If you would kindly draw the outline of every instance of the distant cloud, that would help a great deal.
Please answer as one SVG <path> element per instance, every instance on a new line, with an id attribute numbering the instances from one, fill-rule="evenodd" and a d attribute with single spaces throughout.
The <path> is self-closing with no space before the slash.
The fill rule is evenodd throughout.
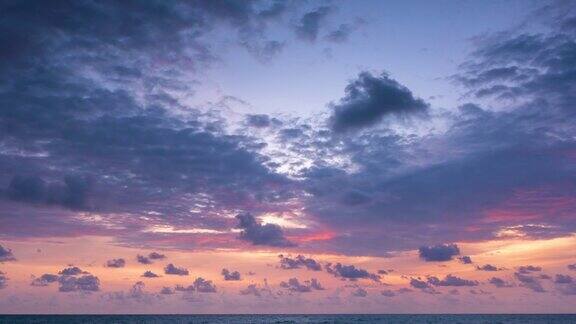
<path id="1" fill-rule="evenodd" d="M 152 262 L 148 257 L 140 255 L 137 255 L 137 262 L 141 263 L 142 264 L 152 264 Z"/>
<path id="2" fill-rule="evenodd" d="M 170 295 L 174 294 L 174 290 L 172 288 L 168 287 L 164 287 L 160 290 L 160 294 L 165 295 Z"/>
<path id="3" fill-rule="evenodd" d="M 178 267 L 171 263 L 164 268 L 164 270 L 165 274 L 172 275 L 186 276 L 189 275 L 189 271 L 187 269 Z"/>
<path id="4" fill-rule="evenodd" d="M 124 259 L 120 258 L 116 259 L 109 260 L 107 261 L 106 266 L 110 268 L 122 268 L 125 266 L 126 262 Z"/>
<path id="5" fill-rule="evenodd" d="M 59 278 L 59 276 L 58 275 L 50 274 L 43 274 L 43 275 L 34 279 L 31 284 L 33 286 L 42 287 L 47 286 L 51 283 L 57 282 Z"/>
<path id="6" fill-rule="evenodd" d="M 151 271 L 148 270 L 143 273 L 142 277 L 149 278 L 157 278 L 160 276 L 156 274 Z"/>
<path id="7" fill-rule="evenodd" d="M 297 255 L 294 259 L 283 255 L 279 255 L 280 261 L 280 268 L 287 270 L 292 269 L 297 269 L 303 267 L 309 270 L 316 271 L 321 271 L 322 267 L 320 263 L 315 260 L 311 258 L 307 258 L 301 255 Z"/>
<path id="8" fill-rule="evenodd" d="M 482 266 L 477 266 L 476 269 L 480 271 L 498 271 L 503 269 L 501 268 L 499 268 L 493 265 L 489 264 L 486 264 Z"/>
<path id="9" fill-rule="evenodd" d="M 7 248 L 4 248 L 1 244 L 0 246 L 0 262 L 12 261 L 16 260 L 11 250 Z"/>
<path id="10" fill-rule="evenodd" d="M 515 272 L 514 275 L 516 279 L 520 282 L 520 286 L 527 288 L 535 292 L 539 292 L 540 293 L 545 292 L 545 290 L 542 285 L 538 279 L 532 276 L 528 275 L 524 272 Z"/>
<path id="11" fill-rule="evenodd" d="M 571 264 L 567 265 L 567 267 L 569 270 L 573 270 L 576 271 L 576 262 L 575 264 Z"/>
<path id="12" fill-rule="evenodd" d="M 559 284 L 568 284 L 574 282 L 573 278 L 570 275 L 556 274 L 554 281 L 554 283 Z"/>
<path id="13" fill-rule="evenodd" d="M 473 262 L 471 258 L 472 257 L 466 256 L 461 256 L 463 257 L 459 257 L 458 259 L 461 263 L 466 264 L 472 264 Z"/>
<path id="14" fill-rule="evenodd" d="M 296 278 L 291 278 L 287 281 L 281 281 L 280 286 L 294 292 L 306 293 L 311 292 L 315 290 L 322 290 L 324 289 L 320 283 L 315 279 L 307 280 L 302 283 Z"/>
<path id="15" fill-rule="evenodd" d="M 155 252 L 151 252 L 148 256 L 149 259 L 154 260 L 159 260 L 164 259 L 167 257 L 163 254 L 162 254 Z"/>
<path id="16" fill-rule="evenodd" d="M 453 286 L 457 287 L 466 286 L 476 286 L 479 284 L 478 281 L 472 280 L 463 279 L 458 277 L 451 274 L 448 274 L 444 279 L 440 279 L 434 276 L 428 277 L 427 282 L 432 285 L 435 286 Z"/>
<path id="17" fill-rule="evenodd" d="M 240 295 L 252 295 L 257 297 L 261 297 L 264 290 L 265 291 L 269 291 L 264 288 L 259 288 L 257 284 L 249 284 L 247 287 L 239 291 Z"/>
<path id="18" fill-rule="evenodd" d="M 275 224 L 267 224 L 263 225 L 257 222 L 253 215 L 249 213 L 244 213 L 236 216 L 239 221 L 238 227 L 242 229 L 240 236 L 240 239 L 251 242 L 254 245 L 265 245 L 279 247 L 288 247 L 296 245 L 285 238 L 281 227 Z"/>
<path id="19" fill-rule="evenodd" d="M 365 289 L 359 287 L 357 288 L 356 288 L 352 294 L 352 296 L 357 297 L 365 297 L 369 294 L 368 293 Z"/>
<path id="20" fill-rule="evenodd" d="M 338 263 L 332 267 L 332 264 L 326 264 L 326 271 L 334 276 L 343 278 L 348 279 L 354 281 L 358 279 L 369 279 L 378 282 L 380 281 L 380 276 L 376 274 L 368 272 L 369 271 L 359 268 L 358 268 L 353 265 L 343 265 Z"/>
<path id="21" fill-rule="evenodd" d="M 85 275 L 78 277 L 64 275 L 59 278 L 59 285 L 60 283 L 59 292 L 71 292 L 78 291 L 89 292 L 100 291 L 100 282 L 97 276 L 89 275 Z"/>
<path id="22" fill-rule="evenodd" d="M 82 274 L 88 274 L 88 272 L 84 271 L 78 267 L 74 266 L 63 269 L 58 273 L 61 275 L 70 276 L 74 276 Z"/>
<path id="23" fill-rule="evenodd" d="M 193 284 L 196 291 L 202 293 L 215 293 L 216 291 L 216 287 L 214 283 L 210 280 L 206 280 L 201 277 L 198 277 L 194 282 Z"/>
<path id="24" fill-rule="evenodd" d="M 7 281 L 9 280 L 4 272 L 0 271 L 0 289 L 2 289 L 6 287 L 7 285 Z"/>
<path id="25" fill-rule="evenodd" d="M 530 265 L 526 266 L 521 266 L 517 268 L 518 273 L 523 274 L 529 274 L 533 272 L 538 272 L 542 270 L 542 268 L 538 266 L 535 266 Z"/>
<path id="26" fill-rule="evenodd" d="M 423 259 L 428 262 L 438 262 L 449 261 L 453 259 L 453 257 L 460 254 L 460 250 L 456 244 L 439 244 L 441 245 L 429 246 L 424 246 L 419 248 L 419 256 Z"/>
<path id="27" fill-rule="evenodd" d="M 337 103 L 332 105 L 332 114 L 330 118 L 330 122 L 333 130 L 339 132 L 350 130 L 359 129 L 371 126 L 379 122 L 384 118 L 388 116 L 406 117 L 408 116 L 426 112 L 428 108 L 428 104 L 413 95 L 411 91 L 386 75 L 375 76 L 368 72 L 361 72 L 357 79 L 351 82 L 346 88 L 346 96 Z"/>
<path id="28" fill-rule="evenodd" d="M 221 273 L 224 277 L 224 280 L 227 281 L 237 281 L 241 280 L 241 277 L 240 272 L 236 271 L 231 271 L 225 268 L 223 269 L 222 269 Z"/>
<path id="29" fill-rule="evenodd" d="M 488 282 L 498 288 L 512 287 L 513 285 L 500 278 L 494 277 L 492 277 Z"/>

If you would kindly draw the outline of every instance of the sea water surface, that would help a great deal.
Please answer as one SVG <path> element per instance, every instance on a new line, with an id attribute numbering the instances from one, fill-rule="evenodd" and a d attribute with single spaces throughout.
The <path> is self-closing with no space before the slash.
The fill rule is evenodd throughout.
<path id="1" fill-rule="evenodd" d="M 0 323 L 59 323 L 124 323 L 128 324 L 137 323 L 245 323 L 521 323 L 525 324 L 536 323 L 576 323 L 576 315 L 486 315 L 482 314 L 472 315 L 449 315 L 444 315 L 0 315 Z"/>

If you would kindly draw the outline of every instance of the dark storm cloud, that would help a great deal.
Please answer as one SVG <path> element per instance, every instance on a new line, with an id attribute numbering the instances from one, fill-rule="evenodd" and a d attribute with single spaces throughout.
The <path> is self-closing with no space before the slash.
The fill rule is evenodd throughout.
<path id="1" fill-rule="evenodd" d="M 175 266 L 174 264 L 170 263 L 164 269 L 165 274 L 182 276 L 186 276 L 189 275 L 189 271 L 187 269 Z"/>
<path id="2" fill-rule="evenodd" d="M 249 213 L 243 213 L 236 216 L 239 222 L 238 228 L 242 229 L 239 238 L 246 241 L 250 242 L 254 245 L 265 245 L 279 247 L 290 247 L 295 245 L 284 237 L 283 229 L 279 225 L 273 224 L 267 224 L 263 225 L 257 222 L 253 215 Z"/>
<path id="3" fill-rule="evenodd" d="M 16 260 L 11 250 L 0 245 L 0 262 L 12 261 Z"/>
<path id="4" fill-rule="evenodd" d="M 280 284 L 281 287 L 293 292 L 307 293 L 316 290 L 322 290 L 324 289 L 317 279 L 313 278 L 311 280 L 307 280 L 302 283 L 296 278 L 291 278 L 287 281 L 282 281 Z"/>
<path id="5" fill-rule="evenodd" d="M 492 277 L 488 282 L 498 288 L 512 287 L 513 285 L 500 278 L 496 277 Z"/>
<path id="6" fill-rule="evenodd" d="M 32 281 L 31 285 L 34 286 L 42 287 L 47 286 L 51 283 L 57 282 L 59 280 L 59 276 L 58 275 L 50 274 L 44 274 L 41 276 L 36 278 Z"/>
<path id="7" fill-rule="evenodd" d="M 318 35 L 323 23 L 329 14 L 334 9 L 331 7 L 323 6 L 315 9 L 307 13 L 302 16 L 299 22 L 295 27 L 296 34 L 299 38 L 304 40 L 313 42 L 317 39 Z"/>
<path id="8" fill-rule="evenodd" d="M 428 277 L 427 282 L 432 285 L 435 286 L 454 286 L 458 287 L 463 286 L 476 286 L 480 283 L 476 282 L 478 281 L 465 279 L 449 274 L 443 279 L 440 279 L 434 276 Z"/>
<path id="9" fill-rule="evenodd" d="M 125 266 L 126 262 L 124 259 L 121 258 L 117 259 L 108 260 L 105 266 L 112 268 L 122 268 Z"/>
<path id="10" fill-rule="evenodd" d="M 419 248 L 419 254 L 420 258 L 426 260 L 424 261 L 430 262 L 439 261 L 437 262 L 449 261 L 453 259 L 453 257 L 460 254 L 460 250 L 456 244 L 441 244 L 433 246 L 423 246 Z"/>
<path id="11" fill-rule="evenodd" d="M 240 272 L 236 271 L 231 271 L 225 268 L 223 269 L 222 269 L 221 273 L 223 276 L 225 281 L 237 281 L 241 280 L 241 277 Z"/>
<path id="12" fill-rule="evenodd" d="M 47 185 L 45 181 L 39 177 L 35 177 L 17 176 L 13 177 L 6 191 L 8 198 L 17 201 L 34 203 L 53 204 L 61 205 L 73 209 L 84 209 L 88 208 L 87 204 L 88 196 L 91 186 L 90 180 L 82 177 L 66 175 L 61 183 L 56 183 Z"/>
<path id="13" fill-rule="evenodd" d="M 302 255 L 298 255 L 294 258 L 282 255 L 279 255 L 280 261 L 280 268 L 287 270 L 292 269 L 296 269 L 304 267 L 309 270 L 316 271 L 321 271 L 322 267 L 320 263 L 315 260 L 311 258 L 307 258 Z"/>
<path id="14" fill-rule="evenodd" d="M 385 74 L 379 76 L 375 76 L 368 72 L 363 72 L 358 75 L 358 78 L 350 83 L 345 90 L 346 96 L 337 103 L 332 104 L 332 115 L 330 119 L 331 126 L 335 131 L 339 132 L 367 127 L 377 123 L 387 116 L 405 117 L 411 115 L 424 112 L 428 109 L 428 104 L 418 98 L 414 97 L 411 91 Z"/>
<path id="15" fill-rule="evenodd" d="M 355 267 L 354 265 L 343 265 L 339 263 L 333 265 L 328 263 L 325 268 L 327 272 L 337 277 L 348 279 L 354 281 L 358 279 L 369 279 L 378 282 L 380 281 L 380 276 L 376 274 L 368 272 L 367 270 Z"/>

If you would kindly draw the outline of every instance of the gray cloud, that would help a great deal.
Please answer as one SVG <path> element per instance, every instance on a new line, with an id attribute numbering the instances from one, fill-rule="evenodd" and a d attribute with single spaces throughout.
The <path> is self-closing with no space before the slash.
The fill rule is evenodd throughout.
<path id="1" fill-rule="evenodd" d="M 311 280 L 307 280 L 302 283 L 296 278 L 291 278 L 287 281 L 282 281 L 280 284 L 281 287 L 293 292 L 306 293 L 311 292 L 315 290 L 324 290 L 324 289 L 317 279 L 313 278 Z"/>
<path id="2" fill-rule="evenodd" d="M 343 278 L 348 279 L 354 281 L 358 279 L 369 279 L 378 282 L 380 281 L 380 276 L 376 274 L 368 272 L 367 270 L 355 267 L 354 265 L 343 265 L 339 263 L 333 265 L 329 263 L 325 267 L 327 272 L 334 275 L 334 276 Z"/>
<path id="3" fill-rule="evenodd" d="M 0 271 L 0 289 L 6 288 L 7 286 L 7 281 L 9 280 L 4 272 Z"/>
<path id="4" fill-rule="evenodd" d="M 460 254 L 460 250 L 456 244 L 439 244 L 441 245 L 429 246 L 423 246 L 419 248 L 419 254 L 420 258 L 428 262 L 438 262 L 449 261 L 453 259 L 453 257 Z"/>
<path id="5" fill-rule="evenodd" d="M 432 285 L 435 286 L 454 286 L 458 287 L 465 286 L 476 286 L 479 284 L 477 281 L 460 278 L 451 274 L 447 274 L 444 279 L 440 279 L 434 276 L 428 277 L 427 282 Z"/>
<path id="6" fill-rule="evenodd" d="M 316 271 L 321 271 L 322 267 L 320 263 L 315 260 L 311 258 L 307 258 L 301 255 L 298 255 L 294 258 L 282 255 L 279 255 L 280 261 L 280 268 L 287 270 L 292 269 L 296 269 L 304 267 L 309 270 Z"/>
<path id="7" fill-rule="evenodd" d="M 515 272 L 514 277 L 520 282 L 520 286 L 527 288 L 535 292 L 542 293 L 546 291 L 538 279 L 532 276 L 519 272 Z"/>
<path id="8" fill-rule="evenodd" d="M 0 262 L 12 261 L 16 260 L 11 250 L 0 245 Z"/>
<path id="9" fill-rule="evenodd" d="M 171 263 L 164 268 L 164 270 L 165 274 L 182 276 L 186 276 L 189 275 L 189 271 L 187 269 L 178 267 Z"/>
<path id="10" fill-rule="evenodd" d="M 72 266 L 64 269 L 59 272 L 60 275 L 69 276 L 76 276 L 82 274 L 88 274 L 88 272 L 84 271 L 78 267 L 74 266 Z"/>
<path id="11" fill-rule="evenodd" d="M 59 277 L 58 281 L 60 285 L 58 290 L 61 292 L 74 292 L 76 291 L 89 292 L 100 291 L 100 282 L 97 276 L 89 275 L 85 275 L 77 277 L 65 275 Z"/>
<path id="12" fill-rule="evenodd" d="M 223 268 L 225 269 L 222 269 L 221 273 L 224 277 L 224 280 L 227 281 L 237 281 L 241 280 L 241 277 L 240 272 L 236 271 L 231 271 L 227 269 Z"/>
<path id="13" fill-rule="evenodd" d="M 267 224 L 263 225 L 257 222 L 253 215 L 249 213 L 244 213 L 236 216 L 239 222 L 238 228 L 243 229 L 240 235 L 240 239 L 251 242 L 254 245 L 265 245 L 279 247 L 287 247 L 294 246 L 294 244 L 284 237 L 284 234 L 281 227 L 275 224 Z"/>
<path id="14" fill-rule="evenodd" d="M 216 287 L 214 283 L 210 280 L 206 280 L 200 277 L 198 277 L 194 282 L 193 284 L 196 291 L 202 293 L 215 293 L 216 291 Z"/>
<path id="15" fill-rule="evenodd" d="M 568 284 L 574 282 L 573 278 L 570 275 L 556 274 L 554 281 L 554 283 L 559 284 Z"/>
<path id="16" fill-rule="evenodd" d="M 116 259 L 109 260 L 107 261 L 106 266 L 112 268 L 122 268 L 125 266 L 126 262 L 124 259 L 120 258 Z"/>
<path id="17" fill-rule="evenodd" d="M 317 38 L 320 30 L 324 21 L 333 9 L 328 6 L 321 6 L 312 11 L 308 12 L 301 17 L 299 24 L 295 26 L 295 31 L 297 36 L 301 39 L 308 41 L 314 42 Z"/>
<path id="18" fill-rule="evenodd" d="M 44 274 L 34 279 L 33 280 L 31 284 L 33 286 L 42 287 L 47 286 L 51 283 L 58 282 L 59 278 L 59 276 L 58 275 L 50 274 Z"/>
<path id="19" fill-rule="evenodd" d="M 500 278 L 494 277 L 492 277 L 488 282 L 498 288 L 512 287 L 513 285 Z"/>
<path id="20" fill-rule="evenodd" d="M 357 288 L 356 288 L 352 294 L 352 296 L 357 297 L 365 297 L 369 294 L 368 293 L 365 289 L 359 287 Z"/>
<path id="21" fill-rule="evenodd" d="M 411 91 L 386 75 L 374 76 L 368 72 L 361 72 L 357 79 L 351 82 L 346 88 L 346 96 L 340 100 L 340 102 L 332 105 L 332 115 L 330 119 L 331 126 L 335 131 L 339 132 L 372 126 L 388 116 L 406 117 L 418 113 L 423 113 L 428 109 L 428 105 L 420 99 L 414 97 Z"/>
<path id="22" fill-rule="evenodd" d="M 473 263 L 472 259 L 468 256 L 461 256 L 463 257 L 459 257 L 458 259 L 461 263 L 466 264 L 471 264 Z"/>
<path id="23" fill-rule="evenodd" d="M 143 273 L 142 277 L 149 278 L 157 278 L 160 276 L 158 275 L 153 272 L 148 270 Z"/>
<path id="24" fill-rule="evenodd" d="M 482 266 L 477 266 L 476 269 L 480 271 L 495 271 L 504 270 L 501 268 L 499 268 L 493 265 L 489 264 L 486 264 Z"/>

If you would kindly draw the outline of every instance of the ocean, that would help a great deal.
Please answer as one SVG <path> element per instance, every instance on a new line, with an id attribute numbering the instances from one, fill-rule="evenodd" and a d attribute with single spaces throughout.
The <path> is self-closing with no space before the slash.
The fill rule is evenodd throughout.
<path id="1" fill-rule="evenodd" d="M 52 324 L 69 323 L 116 323 L 120 324 L 173 323 L 432 323 L 520 323 L 524 324 L 539 323 L 576 323 L 576 315 L 486 315 L 482 314 L 470 315 L 449 315 L 444 315 L 0 315 L 0 323 L 8 323 L 12 324 L 23 323 L 48 323 Z"/>

